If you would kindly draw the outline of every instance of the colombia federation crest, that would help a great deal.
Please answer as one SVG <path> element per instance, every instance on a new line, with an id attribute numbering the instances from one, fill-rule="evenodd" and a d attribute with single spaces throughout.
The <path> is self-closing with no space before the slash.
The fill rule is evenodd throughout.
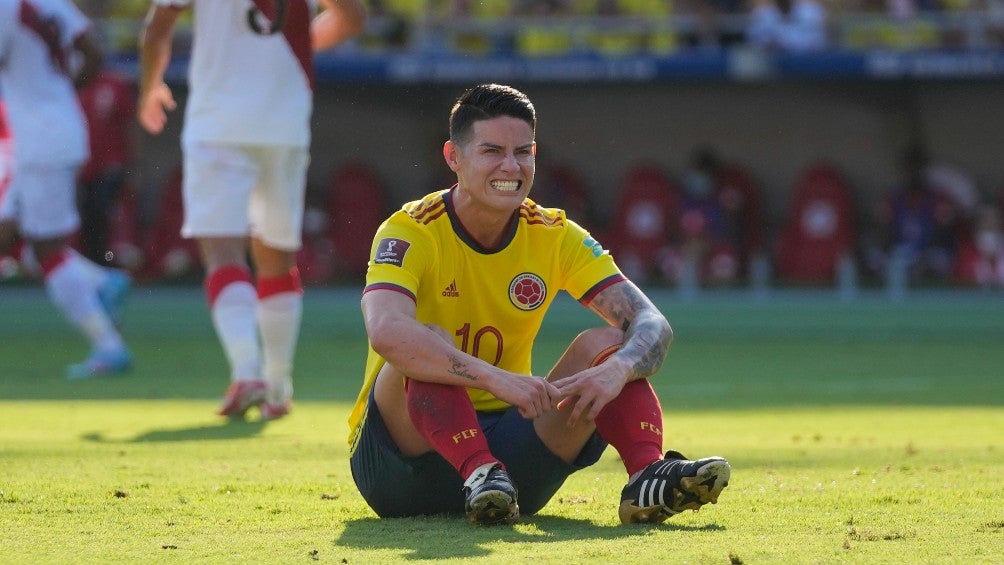
<path id="1" fill-rule="evenodd" d="M 522 311 L 530 311 L 535 309 L 542 305 L 545 299 L 547 292 L 546 286 L 542 278 L 535 274 L 531 273 L 521 273 L 513 278 L 509 286 L 509 297 L 512 304 Z"/>

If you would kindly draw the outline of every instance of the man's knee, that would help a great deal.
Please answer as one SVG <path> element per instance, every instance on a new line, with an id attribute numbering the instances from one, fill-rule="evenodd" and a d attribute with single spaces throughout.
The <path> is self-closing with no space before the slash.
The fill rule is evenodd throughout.
<path id="1" fill-rule="evenodd" d="M 590 359 L 589 366 L 597 364 L 622 346 L 624 338 L 624 332 L 618 328 L 607 326 L 587 329 L 576 336 L 569 348 L 582 358 Z"/>
<path id="2" fill-rule="evenodd" d="M 575 337 L 555 366 L 551 370 L 546 378 L 550 381 L 554 382 L 600 363 L 620 348 L 624 338 L 624 332 L 617 328 L 607 326 L 587 329 Z"/>
<path id="3" fill-rule="evenodd" d="M 204 266 L 207 272 L 212 272 L 224 266 L 235 265 L 247 267 L 247 254 L 246 239 L 238 237 L 199 237 L 198 242 Z"/>

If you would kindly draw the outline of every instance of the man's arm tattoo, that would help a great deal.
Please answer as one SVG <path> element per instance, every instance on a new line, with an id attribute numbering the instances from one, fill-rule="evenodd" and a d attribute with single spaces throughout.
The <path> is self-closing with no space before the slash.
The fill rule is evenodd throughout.
<path id="1" fill-rule="evenodd" d="M 622 350 L 632 358 L 638 358 L 633 367 L 636 373 L 642 377 L 650 376 L 659 370 L 667 356 L 669 345 L 669 336 L 664 334 L 664 325 L 660 320 L 644 315 L 640 315 L 625 333 L 625 339 Z"/>
<path id="2" fill-rule="evenodd" d="M 658 371 L 666 357 L 672 338 L 672 331 L 662 314 L 652 310 L 650 303 L 634 286 L 627 284 L 614 287 L 620 292 L 602 293 L 594 307 L 604 318 L 620 327 L 624 332 L 624 343 L 619 354 L 634 361 L 632 366 L 638 377 L 647 377 Z"/>
<path id="3" fill-rule="evenodd" d="M 472 381 L 476 381 L 479 378 L 469 372 L 464 362 L 460 359 L 450 354 L 449 359 L 452 364 L 451 368 L 449 369 L 449 373 L 465 378 Z"/>

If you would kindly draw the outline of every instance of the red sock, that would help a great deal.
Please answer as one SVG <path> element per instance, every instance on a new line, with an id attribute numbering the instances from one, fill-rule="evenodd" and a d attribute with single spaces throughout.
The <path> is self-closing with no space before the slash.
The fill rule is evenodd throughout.
<path id="1" fill-rule="evenodd" d="M 647 379 L 628 382 L 619 395 L 601 410 L 595 421 L 599 435 L 617 450 L 621 457 L 629 476 L 642 469 L 652 462 L 662 458 L 662 410 L 659 400 Z"/>
<path id="2" fill-rule="evenodd" d="M 288 292 L 303 294 L 303 289 L 300 274 L 297 267 L 293 267 L 286 275 L 272 278 L 264 277 L 258 277 L 257 288 L 258 295 L 261 300 L 277 294 Z"/>
<path id="3" fill-rule="evenodd" d="M 217 269 L 208 275 L 205 280 L 204 289 L 206 295 L 210 306 L 214 305 L 220 293 L 229 285 L 236 282 L 244 282 L 251 283 L 251 273 L 247 268 L 236 265 L 227 265 Z"/>
<path id="4" fill-rule="evenodd" d="M 40 262 L 40 267 L 44 277 L 47 277 L 67 260 L 71 257 L 72 253 L 66 248 L 64 248 L 52 254 L 43 261 Z"/>
<path id="5" fill-rule="evenodd" d="M 441 456 L 449 462 L 465 480 L 479 466 L 497 461 L 491 453 L 466 389 L 462 387 L 429 383 L 410 379 L 405 382 L 408 413 L 417 430 Z"/>

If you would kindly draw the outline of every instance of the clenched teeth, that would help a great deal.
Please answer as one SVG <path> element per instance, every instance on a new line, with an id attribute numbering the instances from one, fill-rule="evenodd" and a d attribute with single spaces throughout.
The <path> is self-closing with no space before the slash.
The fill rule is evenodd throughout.
<path id="1" fill-rule="evenodd" d="M 491 182 L 492 188 L 496 190 L 503 191 L 509 191 L 514 192 L 519 190 L 521 184 L 519 181 L 511 180 L 513 181 L 495 180 Z"/>

